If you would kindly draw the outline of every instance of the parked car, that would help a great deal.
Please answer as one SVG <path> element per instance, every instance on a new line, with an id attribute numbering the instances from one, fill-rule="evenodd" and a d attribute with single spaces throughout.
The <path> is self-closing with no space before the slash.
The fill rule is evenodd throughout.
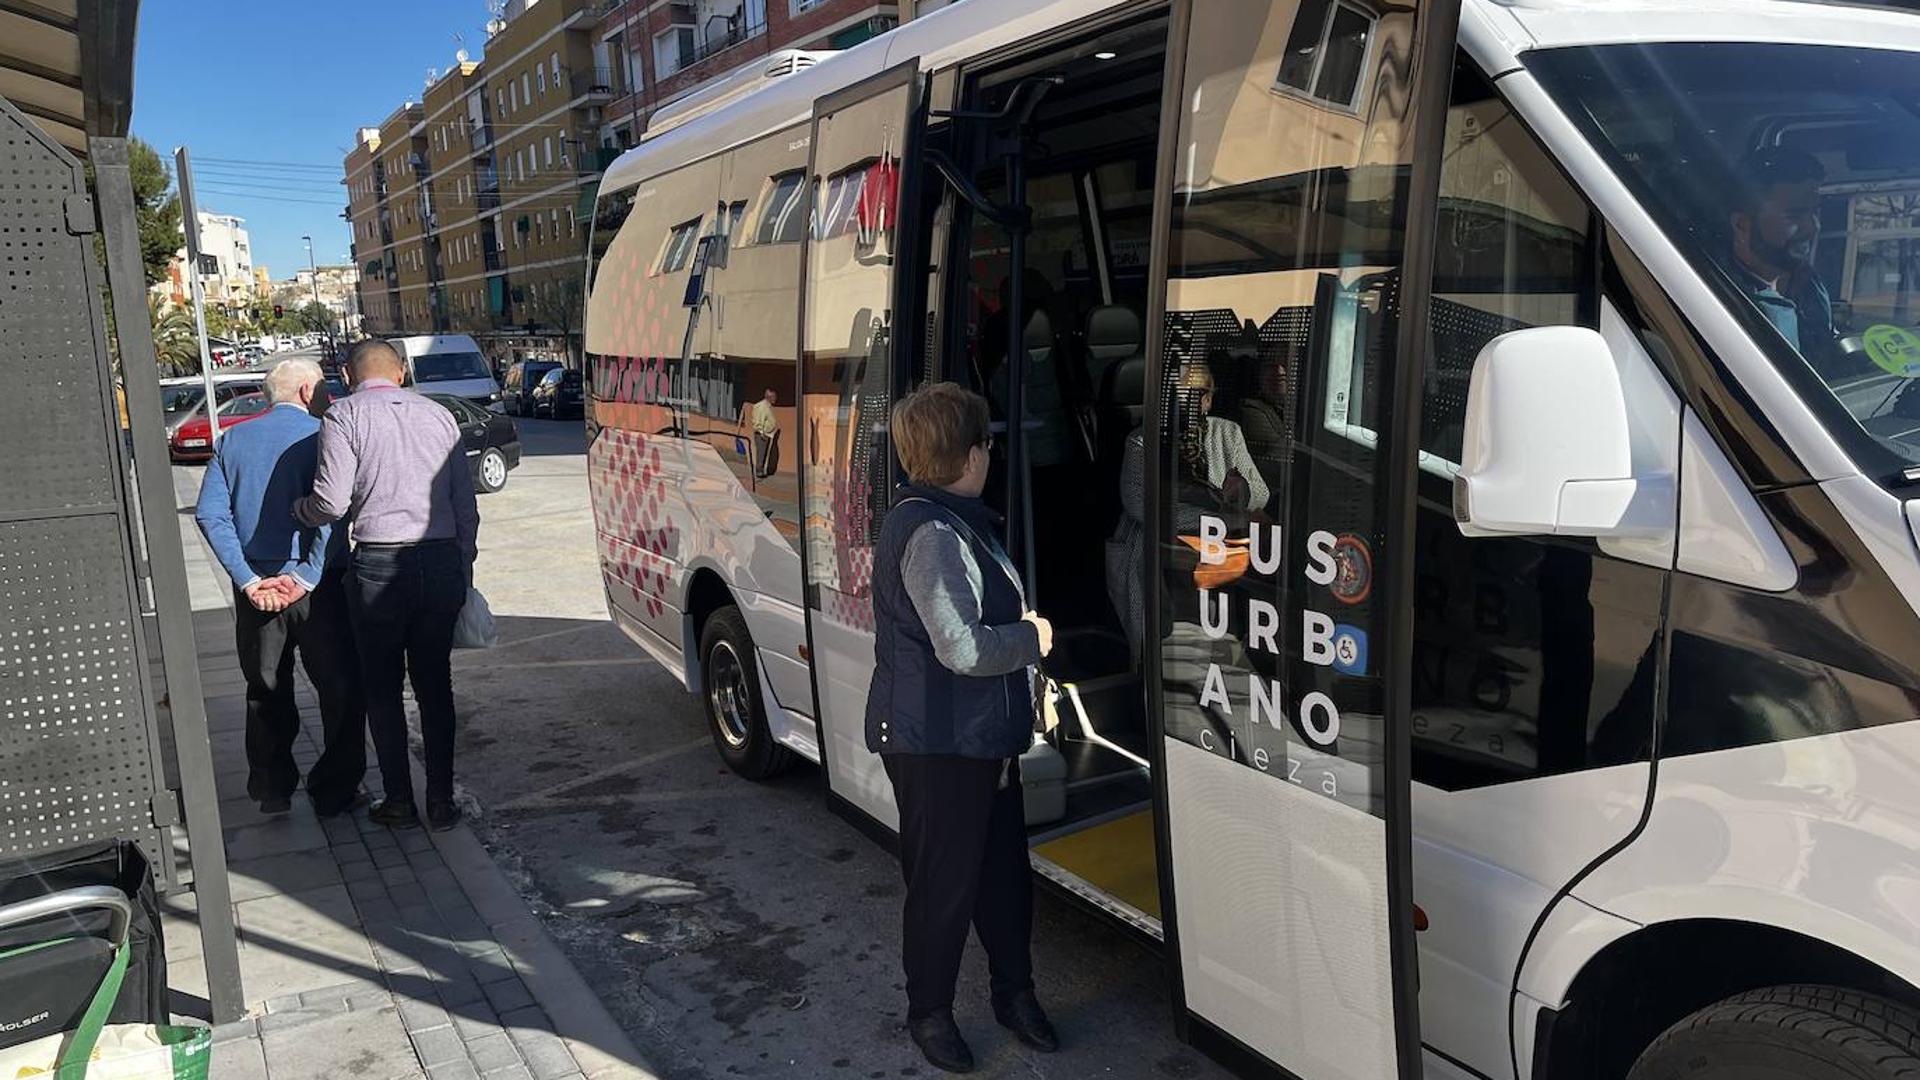
<path id="1" fill-rule="evenodd" d="M 459 424 L 476 491 L 484 493 L 497 492 L 505 486 L 509 471 L 517 467 L 521 458 L 521 443 L 517 427 L 512 419 L 456 395 L 429 392 L 427 396 L 449 410 Z"/>
<path id="2" fill-rule="evenodd" d="M 509 415 L 524 416 L 532 414 L 533 394 L 545 374 L 559 369 L 560 365 L 551 361 L 528 360 L 516 362 L 509 367 L 502 381 L 501 398 L 502 407 Z"/>
<path id="3" fill-rule="evenodd" d="M 532 413 L 536 418 L 545 415 L 548 419 L 578 418 L 583 415 L 583 382 L 580 372 L 557 368 L 546 373 L 532 394 L 533 407 Z"/>
<path id="4" fill-rule="evenodd" d="M 179 377 L 171 377 L 160 380 L 165 429 L 169 439 L 179 424 L 195 414 L 204 396 L 204 382 L 200 375 Z M 216 373 L 214 377 L 216 388 L 216 399 L 223 404 L 242 394 L 260 392 L 264 380 L 258 375 L 242 373 Z"/>
<path id="5" fill-rule="evenodd" d="M 170 457 L 177 463 L 195 463 L 209 461 L 213 454 L 212 438 L 204 408 L 200 408 L 175 428 L 169 440 Z M 218 418 L 223 432 L 232 426 L 252 420 L 266 414 L 272 408 L 271 403 L 264 393 L 254 392 L 234 397 L 231 401 L 218 405 Z"/>

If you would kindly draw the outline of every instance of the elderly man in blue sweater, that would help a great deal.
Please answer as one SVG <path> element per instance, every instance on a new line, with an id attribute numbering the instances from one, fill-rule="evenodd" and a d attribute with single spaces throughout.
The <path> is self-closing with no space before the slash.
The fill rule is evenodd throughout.
<path id="1" fill-rule="evenodd" d="M 291 507 L 311 490 L 317 466 L 320 422 L 313 413 L 326 405 L 321 369 L 310 360 L 290 359 L 278 363 L 266 376 L 265 389 L 274 405 L 267 414 L 224 432 L 203 481 L 194 517 L 234 587 L 236 647 L 248 690 L 245 742 L 249 768 L 248 793 L 266 813 L 285 813 L 301 778 L 292 750 L 300 722 L 292 682 L 296 648 L 318 698 L 325 738 L 324 752 L 306 777 L 307 794 L 321 817 L 342 813 L 357 803 L 366 766 L 364 697 L 360 689 L 343 579 L 347 563 L 343 528 L 305 527 L 294 521 Z"/>

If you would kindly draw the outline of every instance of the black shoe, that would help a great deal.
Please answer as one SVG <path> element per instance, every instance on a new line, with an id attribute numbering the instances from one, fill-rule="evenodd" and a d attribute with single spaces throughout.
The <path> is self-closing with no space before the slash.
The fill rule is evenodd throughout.
<path id="1" fill-rule="evenodd" d="M 975 1063 L 973 1055 L 958 1029 L 950 1009 L 944 1009 L 922 1018 L 908 1020 L 908 1029 L 910 1036 L 929 1064 L 944 1071 L 955 1073 L 966 1073 L 973 1070 Z"/>
<path id="2" fill-rule="evenodd" d="M 425 817 L 429 826 L 433 831 L 446 831 L 458 824 L 462 816 L 462 812 L 458 804 L 451 800 L 428 800 Z"/>
<path id="3" fill-rule="evenodd" d="M 1059 1043 L 1057 1033 L 1042 1009 L 1033 990 L 1026 989 L 1005 998 L 994 998 L 993 1009 L 996 1020 L 1003 1026 L 1012 1031 L 1020 1042 L 1038 1051 L 1050 1053 L 1058 1049 Z"/>
<path id="4" fill-rule="evenodd" d="M 284 794 L 265 797 L 259 800 L 259 807 L 262 813 L 276 815 L 288 813 L 291 808 L 290 796 Z"/>
<path id="5" fill-rule="evenodd" d="M 415 828 L 420 824 L 417 810 L 411 802 L 400 802 L 390 799 L 385 799 L 373 806 L 368 815 L 370 822 L 392 828 Z"/>
<path id="6" fill-rule="evenodd" d="M 355 809 L 365 804 L 366 798 L 365 793 L 356 791 L 353 795 L 344 800 L 324 800 L 312 796 L 312 802 L 316 815 L 322 819 L 334 817 Z"/>

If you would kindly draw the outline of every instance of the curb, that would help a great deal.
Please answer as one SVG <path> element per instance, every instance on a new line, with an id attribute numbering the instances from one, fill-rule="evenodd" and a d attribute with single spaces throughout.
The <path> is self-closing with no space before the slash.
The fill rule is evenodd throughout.
<path id="1" fill-rule="evenodd" d="M 491 857 L 470 827 L 464 824 L 429 836 L 466 896 L 503 948 L 537 1003 L 546 1011 L 556 1030 L 589 1080 L 660 1080 L 654 1070 Z"/>

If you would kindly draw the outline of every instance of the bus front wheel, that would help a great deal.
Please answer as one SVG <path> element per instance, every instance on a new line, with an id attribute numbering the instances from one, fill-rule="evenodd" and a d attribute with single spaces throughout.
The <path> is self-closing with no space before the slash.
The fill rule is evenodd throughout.
<path id="1" fill-rule="evenodd" d="M 751 636 L 739 609 L 728 605 L 710 616 L 701 635 L 702 682 L 710 732 L 719 755 L 734 772 L 750 780 L 767 780 L 783 772 L 793 764 L 793 753 L 775 741 L 768 726 Z"/>
<path id="2" fill-rule="evenodd" d="M 1709 1005 L 1669 1028 L 1642 1054 L 1629 1074 L 1629 1080 L 1885 1080 L 1920 1077 L 1920 1015 L 1886 998 L 1830 986 L 1792 985 L 1749 991 Z"/>

